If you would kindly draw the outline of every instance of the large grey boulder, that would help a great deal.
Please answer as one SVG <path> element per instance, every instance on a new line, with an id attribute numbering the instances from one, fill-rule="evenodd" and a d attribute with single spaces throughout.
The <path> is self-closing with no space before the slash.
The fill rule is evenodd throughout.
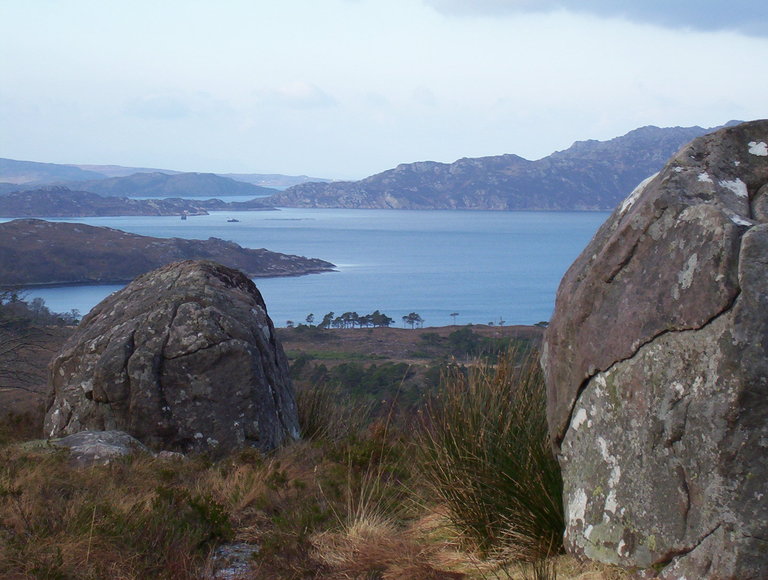
<path id="1" fill-rule="evenodd" d="M 254 283 L 240 272 L 208 261 L 188 261 L 171 264 L 141 276 L 122 290 L 106 298 L 88 314 L 51 364 L 51 385 L 44 425 L 46 437 L 55 438 L 85 430 L 123 430 L 154 449 L 168 449 L 185 452 L 206 450 L 217 455 L 248 444 L 267 451 L 298 436 L 298 418 L 285 355 L 277 339 L 262 298 Z"/>
<path id="2" fill-rule="evenodd" d="M 614 212 L 566 274 L 558 292 L 556 310 L 546 334 L 542 361 L 547 382 L 549 426 L 563 470 L 567 516 L 565 543 L 570 552 L 611 563 L 660 571 L 661 578 L 768 578 L 768 121 L 755 121 L 719 131 L 697 139 L 681 150 L 659 173 L 641 184 Z"/>

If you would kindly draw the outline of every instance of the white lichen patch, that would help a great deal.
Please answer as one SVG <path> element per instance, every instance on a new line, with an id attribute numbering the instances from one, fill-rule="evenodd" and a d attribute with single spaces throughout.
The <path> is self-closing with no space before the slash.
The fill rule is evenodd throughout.
<path id="1" fill-rule="evenodd" d="M 611 489 L 606 498 L 604 506 L 604 520 L 610 520 L 608 513 L 615 514 L 618 507 L 618 503 L 615 489 Z M 619 470 L 619 477 L 620 475 L 620 468 Z"/>
<path id="2" fill-rule="evenodd" d="M 581 425 L 586 421 L 587 421 L 588 417 L 586 410 L 584 408 L 580 408 L 575 415 L 572 422 L 572 430 L 578 430 Z"/>
<path id="3" fill-rule="evenodd" d="M 738 196 L 744 198 L 748 198 L 748 192 L 746 184 L 738 178 L 731 181 L 723 180 L 719 182 L 719 185 L 728 189 Z"/>
<path id="4" fill-rule="evenodd" d="M 749 153 L 758 156 L 768 156 L 768 145 L 764 142 L 757 142 L 753 141 L 748 144 L 749 148 Z"/>
<path id="5" fill-rule="evenodd" d="M 617 486 L 620 481 L 621 475 L 621 469 L 617 458 L 609 453 L 607 441 L 602 437 L 598 437 L 597 441 L 600 452 L 603 459 L 610 469 L 610 473 L 608 482 L 609 488 L 612 491 Z"/>
<path id="6" fill-rule="evenodd" d="M 750 220 L 744 218 L 735 214 L 733 214 L 729 216 L 731 220 L 731 221 L 737 225 L 746 226 L 751 226 L 755 224 Z"/>
<path id="7" fill-rule="evenodd" d="M 623 214 L 629 210 L 634 204 L 643 192 L 647 186 L 658 174 L 657 172 L 644 180 L 632 191 L 622 203 L 620 210 L 620 214 Z"/>
<path id="8" fill-rule="evenodd" d="M 703 172 L 698 175 L 698 181 L 700 182 L 713 183 L 713 182 L 712 178 L 705 172 Z"/>
<path id="9" fill-rule="evenodd" d="M 578 525 L 584 522 L 587 504 L 587 496 L 584 489 L 578 488 L 569 498 L 567 509 L 569 527 Z"/>
<path id="10" fill-rule="evenodd" d="M 604 394 L 604 390 L 607 386 L 607 382 L 604 373 L 600 373 L 595 376 L 593 380 L 595 387 L 594 394 L 596 398 L 600 398 Z"/>
<path id="11" fill-rule="evenodd" d="M 689 257 L 683 270 L 678 273 L 678 283 L 681 289 L 687 289 L 691 286 L 696 268 L 698 264 L 698 255 L 694 253 Z"/>
<path id="12" fill-rule="evenodd" d="M 617 552 L 619 556 L 624 557 L 628 555 L 629 551 L 628 547 L 627 547 L 625 542 L 622 538 L 618 544 L 617 548 Z"/>

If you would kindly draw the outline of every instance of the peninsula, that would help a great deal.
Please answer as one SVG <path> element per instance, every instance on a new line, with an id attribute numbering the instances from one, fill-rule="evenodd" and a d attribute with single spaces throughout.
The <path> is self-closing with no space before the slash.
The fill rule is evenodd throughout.
<path id="1" fill-rule="evenodd" d="M 109 228 L 32 219 L 20 219 L 0 224 L 0 278 L 5 286 L 18 287 L 48 285 L 125 283 L 144 273 L 171 262 L 193 259 L 212 260 L 244 272 L 251 278 L 293 276 L 333 271 L 334 264 L 322 260 L 272 252 L 265 249 L 246 249 L 234 243 L 215 238 L 205 240 L 167 239 L 136 235 Z"/>

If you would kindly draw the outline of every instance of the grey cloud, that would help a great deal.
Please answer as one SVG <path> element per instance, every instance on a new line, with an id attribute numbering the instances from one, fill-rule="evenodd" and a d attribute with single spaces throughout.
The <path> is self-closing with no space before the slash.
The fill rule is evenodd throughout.
<path id="1" fill-rule="evenodd" d="M 706 31 L 731 30 L 752 36 L 768 36 L 768 5 L 762 0 L 731 0 L 727 2 L 720 0 L 473 0 L 424 0 L 425 4 L 444 14 L 459 16 L 503 16 L 523 12 L 548 12 L 561 9 L 576 13 L 584 13 L 608 17 L 623 17 L 633 21 L 658 25 L 670 28 L 693 29 Z"/>

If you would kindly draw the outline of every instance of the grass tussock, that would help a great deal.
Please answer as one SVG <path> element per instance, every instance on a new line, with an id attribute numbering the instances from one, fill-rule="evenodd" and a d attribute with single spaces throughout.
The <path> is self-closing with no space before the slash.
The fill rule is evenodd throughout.
<path id="1" fill-rule="evenodd" d="M 558 465 L 551 451 L 547 434 L 545 389 L 537 360 L 531 355 L 518 356 L 512 351 L 495 365 L 481 364 L 465 369 L 450 369 L 443 378 L 443 390 L 429 404 L 420 443 L 422 472 L 430 490 L 446 505 L 451 520 L 471 544 L 485 554 L 504 552 L 509 557 L 528 561 L 539 561 L 560 551 L 564 522 L 562 503 L 562 482 Z"/>

